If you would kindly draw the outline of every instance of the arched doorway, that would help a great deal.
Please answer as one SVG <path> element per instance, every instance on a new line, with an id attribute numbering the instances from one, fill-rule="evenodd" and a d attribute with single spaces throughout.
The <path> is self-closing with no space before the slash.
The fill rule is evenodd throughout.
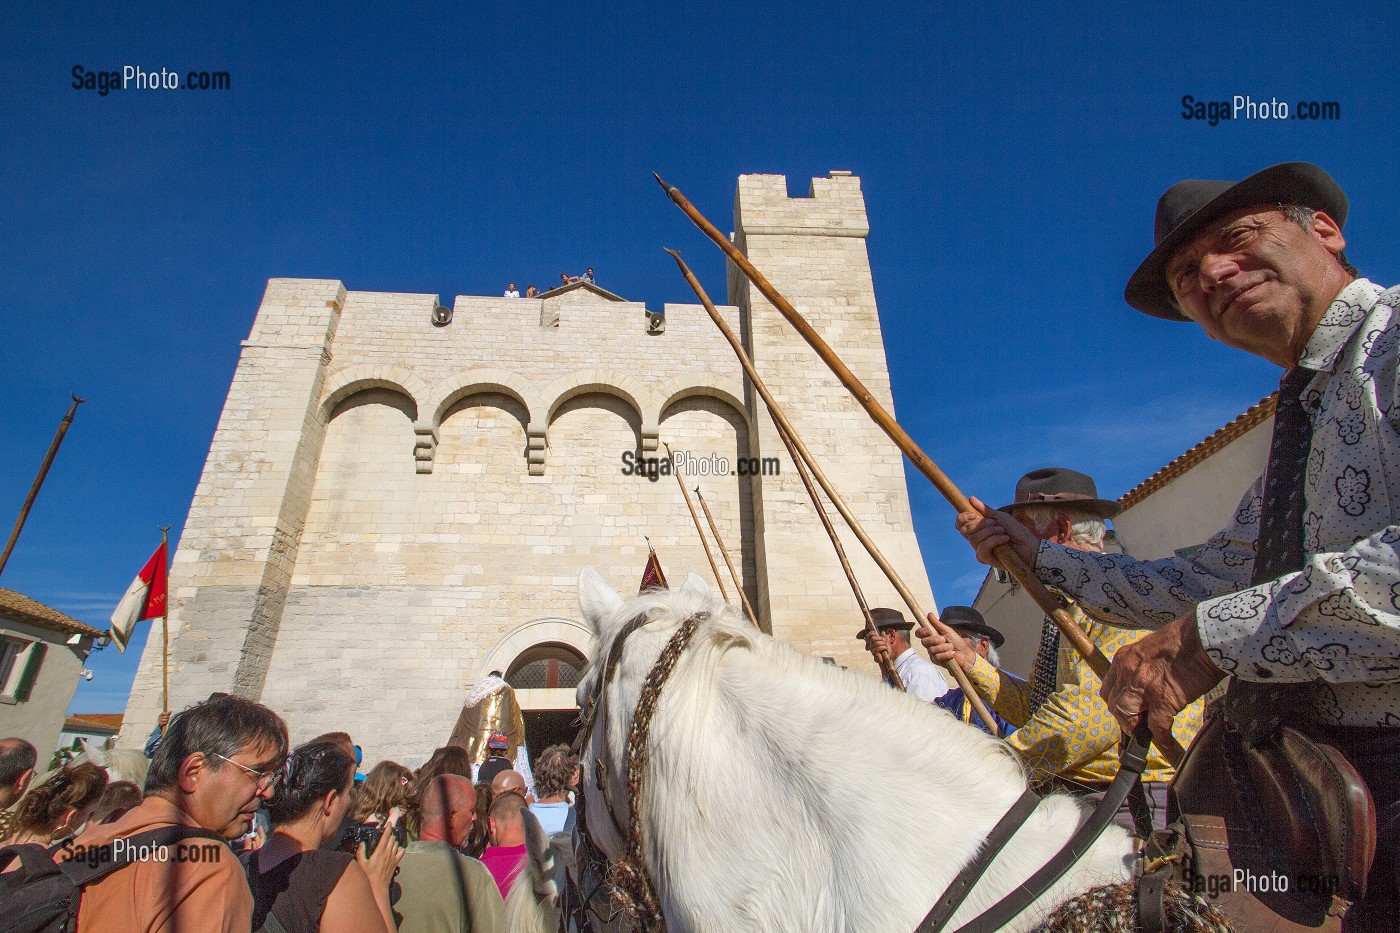
<path id="1" fill-rule="evenodd" d="M 578 730 L 575 692 L 587 660 L 572 646 L 557 642 L 545 642 L 528 647 L 514 659 L 505 673 L 505 679 L 514 690 L 524 718 L 527 746 L 535 757 L 548 746 L 556 744 L 571 744 Z"/>

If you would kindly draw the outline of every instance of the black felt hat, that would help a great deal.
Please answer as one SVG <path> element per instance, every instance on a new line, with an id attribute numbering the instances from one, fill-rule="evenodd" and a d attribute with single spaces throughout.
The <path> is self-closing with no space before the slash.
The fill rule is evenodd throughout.
<path id="1" fill-rule="evenodd" d="M 1021 505 L 1046 504 L 1063 505 L 1107 519 L 1117 515 L 1123 508 L 1116 502 L 1099 498 L 1094 480 L 1086 474 L 1063 468 L 1044 468 L 1027 473 L 1016 483 L 1014 503 L 1001 507 L 999 511 L 1008 511 Z"/>
<path id="2" fill-rule="evenodd" d="M 1348 211 L 1348 200 L 1339 185 L 1321 167 L 1305 162 L 1289 162 L 1267 168 L 1239 182 L 1208 180 L 1184 180 L 1170 187 L 1160 198 L 1156 210 L 1153 250 L 1143 261 L 1127 283 L 1123 296 L 1130 306 L 1145 313 L 1165 319 L 1182 321 L 1188 320 L 1181 312 L 1166 281 L 1165 268 L 1177 248 L 1190 240 L 1209 222 L 1232 210 L 1259 204 L 1298 204 L 1327 213 L 1340 227 L 1344 226 Z"/>
<path id="3" fill-rule="evenodd" d="M 890 608 L 872 608 L 870 612 L 877 630 L 894 629 L 907 632 L 912 629 L 913 624 L 907 620 L 899 610 Z M 863 626 L 854 636 L 858 639 L 864 639 L 866 635 L 866 630 Z"/>
<path id="4" fill-rule="evenodd" d="M 986 624 L 982 615 L 976 610 L 969 607 L 957 606 L 944 607 L 939 616 L 940 621 L 961 633 L 971 633 L 989 638 L 995 648 L 1000 648 L 1004 642 L 1004 636 L 996 629 Z"/>

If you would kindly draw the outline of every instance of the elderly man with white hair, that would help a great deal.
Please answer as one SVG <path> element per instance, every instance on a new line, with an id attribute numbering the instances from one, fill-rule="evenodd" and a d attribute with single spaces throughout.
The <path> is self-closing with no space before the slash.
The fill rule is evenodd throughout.
<path id="1" fill-rule="evenodd" d="M 997 651 L 1004 642 L 1002 633 L 986 624 L 981 614 L 971 607 L 959 606 L 946 606 L 940 614 L 939 620 L 965 639 L 972 650 L 994 667 L 1000 668 L 1000 659 Z M 989 731 L 985 723 L 974 714 L 971 702 L 960 687 L 953 687 L 935 700 L 936 704 L 959 717 L 962 722 L 971 724 L 985 731 Z M 1006 737 L 1016 728 L 993 711 L 998 737 Z"/>
<path id="2" fill-rule="evenodd" d="M 1040 784 L 1091 799 L 1100 798 L 1118 771 L 1120 728 L 1100 694 L 1101 681 L 1070 644 L 1060 639 L 1058 629 L 1046 619 L 1031 681 L 1023 680 L 994 666 L 944 620 L 916 632 L 936 661 L 955 659 L 990 704 L 992 711 L 1018 728 L 1007 740 Z M 1037 538 L 1083 553 L 1102 554 L 1107 520 L 1122 508 L 1115 502 L 1099 498 L 1093 478 L 1074 470 L 1047 467 L 1027 473 L 1017 482 L 1014 502 L 1002 508 Z M 1146 632 L 1114 626 L 1088 614 L 1082 606 L 1072 603 L 1069 611 L 1093 643 L 1110 659 L 1117 650 L 1143 637 Z M 1142 779 L 1157 826 L 1165 823 L 1166 787 L 1176 771 L 1153 747 Z M 1201 704 L 1198 700 L 1176 718 L 1174 733 L 1183 746 L 1190 743 L 1201 726 Z M 1131 813 L 1120 812 L 1119 823 L 1133 829 Z"/>

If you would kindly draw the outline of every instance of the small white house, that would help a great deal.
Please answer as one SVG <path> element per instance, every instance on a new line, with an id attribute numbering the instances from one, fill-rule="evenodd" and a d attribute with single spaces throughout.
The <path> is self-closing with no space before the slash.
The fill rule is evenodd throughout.
<path id="1" fill-rule="evenodd" d="M 106 637 L 105 633 L 15 591 L 0 587 L 0 737 L 18 737 L 30 741 L 44 756 L 45 750 L 58 748 L 67 710 L 71 702 L 86 659 L 98 639 Z"/>

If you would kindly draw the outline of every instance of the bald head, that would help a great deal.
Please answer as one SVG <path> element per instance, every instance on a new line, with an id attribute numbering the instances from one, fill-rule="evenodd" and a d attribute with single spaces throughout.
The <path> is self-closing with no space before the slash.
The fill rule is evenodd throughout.
<path id="1" fill-rule="evenodd" d="M 514 770 L 505 770 L 496 775 L 492 781 L 491 786 L 493 797 L 506 793 L 514 793 L 519 794 L 523 800 L 527 793 L 525 780 L 519 772 Z"/>
<path id="2" fill-rule="evenodd" d="M 468 778 L 452 774 L 446 774 L 433 778 L 424 789 L 419 803 L 420 825 L 420 838 L 426 841 L 444 841 L 456 847 L 464 842 L 475 819 L 476 792 Z"/>
<path id="3" fill-rule="evenodd" d="M 524 798 L 517 791 L 507 791 L 495 795 L 488 814 L 491 846 L 513 846 L 523 844 L 525 840 L 522 813 L 526 808 Z"/>

